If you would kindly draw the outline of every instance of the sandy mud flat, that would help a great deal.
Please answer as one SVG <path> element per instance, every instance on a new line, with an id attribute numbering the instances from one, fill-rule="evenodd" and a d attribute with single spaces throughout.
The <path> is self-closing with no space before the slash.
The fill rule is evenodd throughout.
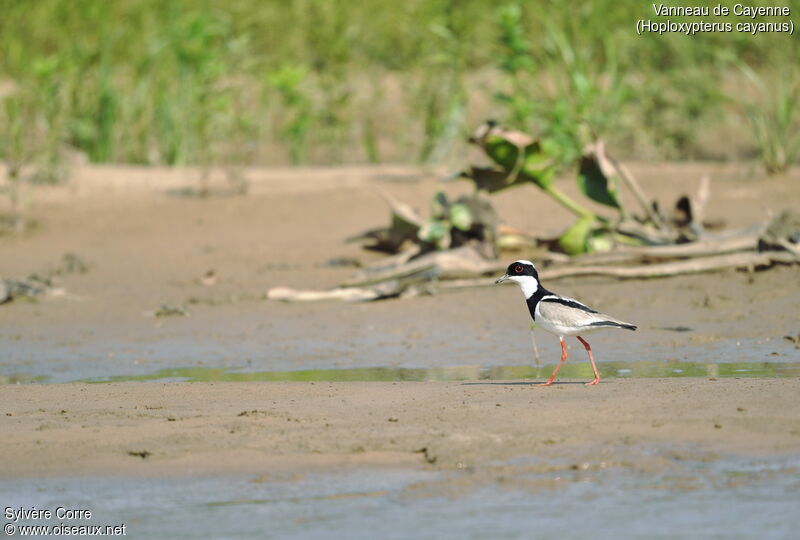
<path id="1" fill-rule="evenodd" d="M 4 457 L 3 476 L 136 475 L 187 475 L 225 473 L 265 474 L 352 465 L 405 465 L 441 469 L 479 468 L 523 456 L 551 459 L 568 467 L 575 463 L 615 464 L 618 459 L 644 466 L 653 458 L 630 451 L 638 445 L 662 443 L 699 452 L 762 455 L 800 453 L 800 379 L 692 379 L 611 379 L 595 388 L 586 388 L 578 381 L 566 380 L 551 388 L 537 388 L 526 382 L 334 383 L 133 383 L 5 386 L 0 395 L 0 452 Z"/>
<path id="2" fill-rule="evenodd" d="M 576 343 L 562 384 L 549 389 L 531 387 L 530 380 L 503 381 L 302 383 L 221 382 L 22 385 L 0 386 L 0 416 L 5 476 L 103 474 L 145 475 L 272 471 L 282 468 L 375 463 L 441 468 L 466 468 L 531 455 L 607 460 L 638 443 L 663 442 L 742 454 L 800 453 L 800 381 L 791 370 L 781 378 L 718 378 L 713 367 L 719 363 L 797 364 L 800 351 L 789 339 L 797 337 L 798 266 L 783 266 L 763 272 L 722 272 L 654 280 L 566 279 L 548 286 L 641 326 L 635 334 L 598 333 L 592 340 L 601 369 L 630 367 L 639 377 L 636 361 L 668 366 L 690 361 L 709 368 L 704 377 L 674 379 L 606 378 L 599 388 L 587 389 L 568 377 L 581 377 L 588 364 Z M 86 271 L 55 276 L 65 295 L 0 306 L 0 374 L 6 382 L 37 380 L 46 382 L 146 378 L 170 368 L 262 372 L 364 368 L 447 368 L 453 366 L 520 366 L 532 364 L 527 310 L 513 286 L 367 304 L 283 304 L 264 300 L 265 290 L 278 285 L 325 288 L 344 280 L 353 269 L 327 264 L 332 257 L 351 257 L 366 264 L 381 258 L 343 239 L 389 219 L 377 191 L 385 191 L 424 210 L 437 188 L 455 195 L 469 189 L 467 184 L 438 182 L 441 171 L 384 166 L 247 171 L 252 187 L 246 196 L 178 197 L 175 192 L 194 183 L 196 171 L 105 167 L 80 168 L 67 186 L 37 190 L 29 211 L 36 224 L 25 236 L 3 236 L 2 277 L 19 277 L 53 268 L 67 251 L 86 262 Z M 791 170 L 790 178 L 754 180 L 742 167 L 701 164 L 632 164 L 644 187 L 666 205 L 694 189 L 702 174 L 713 177 L 709 218 L 740 228 L 768 218 L 798 199 L 800 170 Z M 491 198 L 506 222 L 543 236 L 569 224 L 571 217 L 530 187 Z M 539 335 L 544 371 L 558 358 L 558 339 Z M 188 316 L 159 318 L 151 313 L 161 305 L 184 306 Z M 212 285 L 202 279 L 210 269 L 217 275 Z"/>

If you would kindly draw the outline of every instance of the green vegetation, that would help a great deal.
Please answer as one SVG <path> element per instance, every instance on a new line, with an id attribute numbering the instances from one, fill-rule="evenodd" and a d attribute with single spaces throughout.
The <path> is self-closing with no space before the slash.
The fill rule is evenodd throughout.
<path id="1" fill-rule="evenodd" d="M 790 70 L 786 73 L 779 74 L 775 83 L 771 85 L 747 65 L 742 65 L 742 70 L 757 90 L 760 101 L 743 101 L 760 159 L 769 174 L 783 173 L 790 164 L 796 162 L 800 156 L 800 108 L 797 103 L 797 99 L 800 94 L 800 78 Z"/>
<path id="2" fill-rule="evenodd" d="M 798 157 L 800 113 L 794 105 L 800 79 L 800 48 L 795 35 L 731 33 L 636 35 L 635 22 L 641 18 L 657 20 L 651 5 L 599 0 L 575 4 L 553 1 L 492 3 L 479 0 L 411 0 L 404 2 L 347 2 L 340 0 L 257 1 L 163 0 L 0 0 L 0 98 L 2 105 L 0 155 L 7 163 L 36 166 L 36 179 L 53 182 L 64 178 L 65 152 L 78 151 L 94 162 L 232 167 L 246 164 L 449 161 L 463 149 L 464 136 L 488 116 L 557 143 L 559 163 L 575 163 L 584 144 L 601 136 L 617 157 L 685 159 L 759 156 L 769 172 L 779 172 Z M 800 0 L 790 0 L 793 21 L 798 22 Z"/>

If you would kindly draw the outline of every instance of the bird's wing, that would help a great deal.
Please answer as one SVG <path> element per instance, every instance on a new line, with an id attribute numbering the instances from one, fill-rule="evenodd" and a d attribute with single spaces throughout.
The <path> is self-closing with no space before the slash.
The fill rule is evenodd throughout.
<path id="1" fill-rule="evenodd" d="M 635 329 L 635 326 L 594 310 L 576 300 L 569 298 L 552 296 L 554 297 L 544 297 L 540 302 L 538 308 L 541 316 L 558 325 L 577 328 L 582 327 L 614 326 Z"/>

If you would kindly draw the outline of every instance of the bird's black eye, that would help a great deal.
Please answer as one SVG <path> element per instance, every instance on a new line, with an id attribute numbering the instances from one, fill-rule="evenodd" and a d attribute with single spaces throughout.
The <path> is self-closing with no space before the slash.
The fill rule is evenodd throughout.
<path id="1" fill-rule="evenodd" d="M 523 269 L 524 268 L 520 265 L 516 265 L 514 268 L 514 271 L 517 273 L 522 273 Z"/>

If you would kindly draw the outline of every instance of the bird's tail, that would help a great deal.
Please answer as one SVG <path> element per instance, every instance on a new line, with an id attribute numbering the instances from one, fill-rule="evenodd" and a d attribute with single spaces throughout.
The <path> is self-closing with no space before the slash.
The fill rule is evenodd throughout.
<path id="1" fill-rule="evenodd" d="M 615 320 L 605 320 L 601 321 L 590 323 L 590 326 L 601 326 L 619 328 L 635 331 L 638 327 L 635 325 Z"/>

